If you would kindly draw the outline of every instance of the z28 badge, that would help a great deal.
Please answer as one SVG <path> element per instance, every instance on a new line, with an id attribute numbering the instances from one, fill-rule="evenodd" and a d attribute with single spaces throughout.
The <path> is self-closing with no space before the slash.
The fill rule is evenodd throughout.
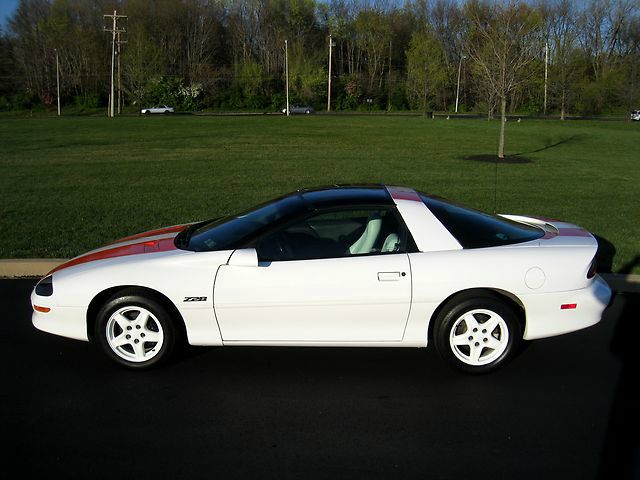
<path id="1" fill-rule="evenodd" d="M 207 299 L 206 295 L 205 297 L 186 297 L 184 298 L 184 302 L 199 302 L 206 301 Z"/>

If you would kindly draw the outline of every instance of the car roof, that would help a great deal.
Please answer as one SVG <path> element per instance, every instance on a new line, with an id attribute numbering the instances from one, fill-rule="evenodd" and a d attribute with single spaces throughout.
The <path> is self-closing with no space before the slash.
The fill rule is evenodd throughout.
<path id="1" fill-rule="evenodd" d="M 316 209 L 330 208 L 347 204 L 352 205 L 394 205 L 393 201 L 386 189 L 384 185 L 376 184 L 344 184 L 342 185 L 335 185 L 301 189 L 294 193 L 301 196 L 304 201 Z"/>

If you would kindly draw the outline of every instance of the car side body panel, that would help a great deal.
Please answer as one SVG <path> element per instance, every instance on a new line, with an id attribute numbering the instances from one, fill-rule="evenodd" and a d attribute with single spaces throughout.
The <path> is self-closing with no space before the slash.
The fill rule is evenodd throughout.
<path id="1" fill-rule="evenodd" d="M 385 342 L 402 341 L 411 303 L 411 278 L 407 253 L 277 262 L 255 266 L 221 265 L 217 275 L 214 290 L 214 306 L 224 343 L 266 342 L 276 344 L 280 342 Z"/>
<path id="2" fill-rule="evenodd" d="M 413 278 L 412 307 L 405 340 L 415 345 L 422 345 L 426 342 L 425 336 L 435 312 L 445 300 L 461 292 L 476 290 L 505 294 L 523 307 L 526 320 L 524 338 L 529 339 L 545 337 L 581 329 L 591 325 L 599 320 L 610 299 L 610 291 L 598 277 L 587 279 L 585 266 L 589 264 L 594 252 L 592 248 L 568 249 L 562 247 L 543 249 L 537 247 L 537 241 L 532 243 L 504 247 L 409 254 Z M 561 309 L 563 304 L 578 304 L 575 309 Z"/>
<path id="3" fill-rule="evenodd" d="M 221 345 L 222 342 L 213 311 L 213 283 L 219 266 L 227 262 L 232 251 L 204 252 L 197 253 L 179 250 L 112 258 L 73 266 L 53 273 L 54 293 L 51 297 L 38 296 L 34 291 L 31 297 L 32 304 L 52 309 L 49 313 L 34 312 L 33 322 L 36 327 L 47 332 L 87 340 L 87 311 L 92 300 L 101 293 L 111 289 L 126 287 L 146 288 L 159 293 L 171 301 L 178 310 L 184 322 L 189 343 L 195 345 Z M 70 318 L 66 315 L 70 312 L 74 312 Z"/>

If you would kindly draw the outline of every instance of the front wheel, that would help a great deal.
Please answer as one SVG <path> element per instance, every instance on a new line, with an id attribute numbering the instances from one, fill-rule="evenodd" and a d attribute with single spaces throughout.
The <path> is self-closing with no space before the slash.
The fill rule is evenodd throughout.
<path id="1" fill-rule="evenodd" d="M 455 368 L 470 373 L 485 373 L 496 369 L 507 362 L 514 354 L 521 339 L 521 329 L 519 320 L 513 309 L 500 300 L 489 297 L 479 297 L 466 299 L 447 307 L 438 315 L 434 329 L 434 341 L 439 354 Z"/>
<path id="2" fill-rule="evenodd" d="M 176 329 L 169 315 L 162 305 L 151 299 L 132 293 L 123 292 L 110 299 L 100 310 L 97 317 L 96 332 L 97 342 L 103 352 L 110 358 L 120 364 L 132 369 L 146 369 L 163 363 L 171 356 L 176 342 Z"/>

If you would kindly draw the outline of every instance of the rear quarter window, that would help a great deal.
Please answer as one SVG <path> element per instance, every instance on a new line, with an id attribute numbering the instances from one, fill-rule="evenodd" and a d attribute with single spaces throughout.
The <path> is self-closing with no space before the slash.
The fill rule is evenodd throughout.
<path id="1" fill-rule="evenodd" d="M 440 198 L 420 193 L 421 199 L 438 220 L 442 223 L 464 248 L 478 248 L 491 247 L 521 243 L 538 239 L 544 236 L 544 231 L 539 228 L 492 215 L 453 203 Z"/>

